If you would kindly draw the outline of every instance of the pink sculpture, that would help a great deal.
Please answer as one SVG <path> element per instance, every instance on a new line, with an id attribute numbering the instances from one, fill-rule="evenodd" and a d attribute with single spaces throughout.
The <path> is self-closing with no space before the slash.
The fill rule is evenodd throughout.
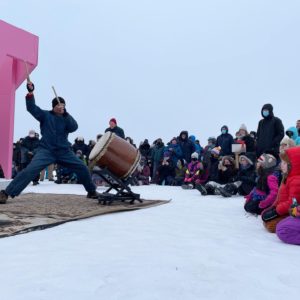
<path id="1" fill-rule="evenodd" d="M 38 61 L 38 37 L 21 29 L 15 27 L 1 20 L 0 21 L 0 102 L 0 162 L 6 178 L 11 178 L 12 166 L 12 155 L 13 143 L 14 121 L 15 95 L 16 90 L 27 77 L 26 64 L 28 67 L 29 74 L 37 65 Z"/>

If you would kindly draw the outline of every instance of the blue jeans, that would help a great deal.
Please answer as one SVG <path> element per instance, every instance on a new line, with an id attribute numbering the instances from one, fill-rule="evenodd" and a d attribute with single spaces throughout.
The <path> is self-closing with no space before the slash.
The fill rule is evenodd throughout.
<path id="1" fill-rule="evenodd" d="M 37 152 L 33 158 L 30 164 L 16 176 L 10 184 L 6 188 L 5 192 L 12 197 L 17 196 L 24 190 L 31 181 L 35 179 L 38 174 L 50 164 L 57 163 L 61 165 L 71 169 L 77 174 L 78 178 L 85 188 L 86 192 L 92 192 L 96 190 L 96 186 L 92 182 L 90 173 L 88 169 L 84 163 L 78 158 L 72 150 L 66 149 L 61 150 L 53 151 L 43 148 L 39 148 Z"/>

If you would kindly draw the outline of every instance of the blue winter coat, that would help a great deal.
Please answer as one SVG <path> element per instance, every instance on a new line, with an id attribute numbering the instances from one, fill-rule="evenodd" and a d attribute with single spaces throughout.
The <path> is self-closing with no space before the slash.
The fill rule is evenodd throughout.
<path id="1" fill-rule="evenodd" d="M 42 137 L 40 141 L 40 147 L 49 149 L 51 151 L 55 151 L 59 150 L 70 149 L 71 145 L 68 140 L 68 134 L 77 130 L 78 125 L 71 115 L 66 112 L 62 115 L 56 115 L 53 111 L 49 111 L 43 110 L 35 104 L 35 99 L 33 95 L 26 95 L 26 103 L 27 111 L 36 119 L 40 122 L 40 129 Z"/>
<path id="2" fill-rule="evenodd" d="M 293 132 L 293 134 L 291 138 L 293 139 L 296 145 L 300 145 L 300 139 L 297 128 L 295 127 L 291 127 L 286 130 L 289 131 Z"/>

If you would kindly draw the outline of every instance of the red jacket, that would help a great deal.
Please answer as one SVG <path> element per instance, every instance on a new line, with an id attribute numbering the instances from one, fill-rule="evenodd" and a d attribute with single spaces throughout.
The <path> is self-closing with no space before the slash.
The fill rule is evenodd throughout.
<path id="1" fill-rule="evenodd" d="M 276 210 L 279 215 L 289 215 L 289 209 L 292 204 L 292 199 L 295 198 L 300 205 L 300 147 L 293 147 L 286 150 L 286 154 L 288 155 L 291 165 L 291 169 L 289 173 L 287 178 L 286 183 L 282 183 L 280 187 L 278 197 L 275 203 Z"/>

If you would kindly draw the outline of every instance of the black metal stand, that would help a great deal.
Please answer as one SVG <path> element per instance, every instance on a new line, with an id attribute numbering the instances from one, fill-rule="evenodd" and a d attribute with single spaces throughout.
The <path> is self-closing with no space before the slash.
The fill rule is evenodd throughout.
<path id="1" fill-rule="evenodd" d="M 113 202 L 120 201 L 122 202 L 129 201 L 130 204 L 134 204 L 135 199 L 140 202 L 144 202 L 140 198 L 140 194 L 133 193 L 129 186 L 130 180 L 130 176 L 126 179 L 120 179 L 113 174 L 107 169 L 106 168 L 99 170 L 93 170 L 92 172 L 100 176 L 110 187 L 98 197 L 99 204 L 108 205 L 112 204 Z M 109 193 L 113 188 L 117 193 L 115 194 Z"/>

